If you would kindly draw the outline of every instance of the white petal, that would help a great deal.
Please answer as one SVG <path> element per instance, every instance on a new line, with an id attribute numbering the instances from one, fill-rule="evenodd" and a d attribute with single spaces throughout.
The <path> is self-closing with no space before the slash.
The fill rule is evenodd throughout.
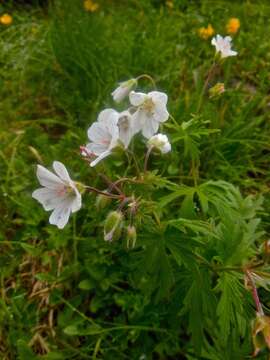
<path id="1" fill-rule="evenodd" d="M 149 95 L 153 100 L 155 104 L 156 102 L 157 101 L 163 103 L 165 105 L 167 104 L 168 98 L 167 94 L 166 94 L 162 92 L 157 91 L 153 91 L 153 92 L 148 93 L 148 97 Z"/>
<path id="2" fill-rule="evenodd" d="M 230 52 L 230 56 L 236 56 L 238 53 L 235 51 L 231 50 Z"/>
<path id="3" fill-rule="evenodd" d="M 125 87 L 124 87 L 120 85 L 120 86 L 115 89 L 111 94 L 113 98 L 114 101 L 118 103 L 122 101 L 129 93 L 129 88 Z"/>
<path id="4" fill-rule="evenodd" d="M 163 152 L 161 153 L 165 153 L 163 154 L 170 152 L 171 150 L 171 144 L 168 142 L 166 142 L 161 151 Z"/>
<path id="5" fill-rule="evenodd" d="M 64 184 L 62 180 L 57 176 L 48 170 L 44 167 L 40 165 L 38 165 L 37 168 L 37 172 L 36 174 L 39 181 L 42 186 L 52 189 L 54 189 L 59 186 L 59 184 L 63 185 Z"/>
<path id="6" fill-rule="evenodd" d="M 57 204 L 58 200 L 57 198 L 56 200 L 56 193 L 54 190 L 47 188 L 39 188 L 32 193 L 32 197 L 42 204 L 43 208 L 47 211 L 54 209 Z"/>
<path id="7" fill-rule="evenodd" d="M 107 150 L 108 146 L 109 145 L 102 144 L 90 143 L 86 145 L 87 150 L 91 153 L 92 153 L 97 156 L 101 154 L 105 151 Z"/>
<path id="8" fill-rule="evenodd" d="M 50 216 L 49 221 L 50 224 L 56 225 L 59 229 L 63 229 L 66 224 L 67 224 L 71 211 L 70 205 L 70 201 L 65 201 L 67 202 L 60 205 L 61 206 L 56 207 Z"/>
<path id="9" fill-rule="evenodd" d="M 105 124 L 102 122 L 94 122 L 90 127 L 88 130 L 88 138 L 92 141 L 96 143 L 103 143 L 104 139 L 107 139 L 108 137 L 108 133 Z"/>
<path id="10" fill-rule="evenodd" d="M 169 116 L 169 114 L 166 108 L 166 105 L 160 101 L 155 103 L 155 111 L 153 116 L 156 121 L 160 122 L 164 122 L 168 120 Z"/>
<path id="11" fill-rule="evenodd" d="M 211 44 L 215 46 L 217 45 L 216 39 L 214 36 L 211 41 Z"/>
<path id="12" fill-rule="evenodd" d="M 113 109 L 109 108 L 104 110 L 99 113 L 97 121 L 99 122 L 103 122 L 108 120 L 108 119 L 112 117 L 110 116 L 115 116 L 115 114 L 119 114 Z"/>
<path id="13" fill-rule="evenodd" d="M 140 105 L 146 100 L 147 96 L 146 94 L 138 92 L 132 91 L 131 91 L 129 95 L 130 103 L 134 106 L 138 106 Z"/>
<path id="14" fill-rule="evenodd" d="M 67 182 L 71 182 L 71 181 L 70 177 L 66 168 L 62 163 L 58 161 L 54 161 L 53 163 L 53 167 L 57 175 L 63 180 Z"/>
<path id="15" fill-rule="evenodd" d="M 158 131 L 159 123 L 157 122 L 152 118 L 148 118 L 145 122 L 143 126 L 142 131 L 143 136 L 149 139 L 152 136 Z"/>
<path id="16" fill-rule="evenodd" d="M 73 213 L 79 210 L 81 207 L 82 206 L 81 195 L 77 189 L 76 190 L 76 195 L 72 203 L 71 208 L 72 213 Z"/>
<path id="17" fill-rule="evenodd" d="M 146 116 L 144 112 L 142 110 L 138 109 L 132 116 L 132 125 L 134 134 L 135 134 L 142 130 L 142 126 L 144 122 Z"/>
<path id="18" fill-rule="evenodd" d="M 90 163 L 90 166 L 93 167 L 96 165 L 102 160 L 111 154 L 111 151 L 105 151 L 105 152 L 99 155 L 95 160 Z"/>

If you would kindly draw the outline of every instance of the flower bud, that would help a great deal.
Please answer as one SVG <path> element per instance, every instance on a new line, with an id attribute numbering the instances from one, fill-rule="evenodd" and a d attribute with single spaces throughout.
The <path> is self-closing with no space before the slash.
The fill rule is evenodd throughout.
<path id="1" fill-rule="evenodd" d="M 126 81 L 119 84 L 119 85 L 111 94 L 113 98 L 114 101 L 118 103 L 119 102 L 121 102 L 124 98 L 128 96 L 133 87 L 135 87 L 137 84 L 137 80 L 133 78 L 131 79 Z"/>
<path id="2" fill-rule="evenodd" d="M 105 221 L 104 228 L 104 240 L 110 242 L 118 240 L 120 237 L 122 232 L 123 222 L 123 214 L 119 211 L 113 211 L 108 214 L 108 215 Z"/>
<path id="3" fill-rule="evenodd" d="M 270 318 L 267 316 L 263 314 L 257 313 L 255 321 L 253 323 L 252 335 L 254 347 L 254 356 L 255 356 L 259 353 L 262 348 L 267 347 L 270 349 Z"/>
<path id="4" fill-rule="evenodd" d="M 96 200 L 95 205 L 98 211 L 99 211 L 103 209 L 109 205 L 111 201 L 111 198 L 108 196 L 100 194 L 98 194 L 96 198 Z"/>
<path id="5" fill-rule="evenodd" d="M 209 92 L 210 98 L 216 98 L 220 96 L 221 94 L 225 92 L 225 90 L 224 83 L 218 83 L 213 86 L 213 87 L 209 89 Z"/>
<path id="6" fill-rule="evenodd" d="M 171 152 L 171 145 L 169 141 L 167 136 L 163 134 L 157 134 L 153 136 L 148 140 L 148 144 L 149 148 L 151 146 L 159 150 L 164 154 L 169 152 L 170 150 Z"/>
<path id="7" fill-rule="evenodd" d="M 135 226 L 131 225 L 130 224 L 127 228 L 127 248 L 134 248 L 136 243 L 137 238 L 137 234 Z"/>

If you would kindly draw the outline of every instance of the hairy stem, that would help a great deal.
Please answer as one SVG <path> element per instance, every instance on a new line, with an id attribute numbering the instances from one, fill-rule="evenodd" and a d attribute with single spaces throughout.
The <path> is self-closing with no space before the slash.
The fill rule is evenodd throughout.
<path id="1" fill-rule="evenodd" d="M 252 294 L 256 307 L 257 311 L 260 315 L 264 315 L 264 312 L 259 298 L 256 286 L 253 278 L 252 275 L 249 270 L 246 270 L 245 272 L 248 279 L 252 288 Z"/>
<path id="2" fill-rule="evenodd" d="M 144 172 L 146 173 L 147 171 L 148 161 L 151 153 L 153 149 L 153 146 L 150 146 L 147 151 L 145 158 L 144 165 Z"/>
<path id="3" fill-rule="evenodd" d="M 150 75 L 146 74 L 141 74 L 143 75 L 139 75 L 136 79 L 138 82 L 139 80 L 144 78 L 149 80 L 152 84 L 155 89 L 156 89 L 156 84 L 154 80 Z"/>

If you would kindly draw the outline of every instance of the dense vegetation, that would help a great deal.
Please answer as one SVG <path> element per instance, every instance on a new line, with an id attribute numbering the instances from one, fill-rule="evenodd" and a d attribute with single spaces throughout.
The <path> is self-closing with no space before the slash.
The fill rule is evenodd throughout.
<path id="1" fill-rule="evenodd" d="M 258 359 L 268 359 L 270 323 L 269 318 L 269 210 L 270 102 L 269 91 L 270 57 L 269 26 L 270 6 L 268 1 L 108 0 L 96 1 L 100 6 L 88 12 L 81 0 L 56 0 L 46 8 L 35 4 L 24 5 L 10 1 L 1 3 L 0 12 L 12 14 L 12 24 L 1 23 L 0 36 L 0 187 L 0 358 L 4 360 L 133 359 L 179 359 L 238 360 L 250 358 L 254 351 L 253 337 L 256 341 Z M 119 81 L 146 74 L 153 78 L 159 90 L 169 95 L 168 109 L 172 117 L 161 128 L 171 141 L 173 150 L 168 154 L 155 154 L 149 158 L 148 171 L 143 172 L 145 141 L 136 139 L 132 148 L 136 161 L 119 150 L 93 169 L 82 159 L 79 148 L 87 142 L 87 130 L 102 109 L 116 106 L 110 94 Z M 48 214 L 30 195 L 39 186 L 35 175 L 37 163 L 49 168 L 54 160 L 64 162 L 73 179 L 106 191 L 108 178 L 114 181 L 127 177 L 134 180 L 123 184 L 121 190 L 139 200 L 135 220 L 137 239 L 134 247 L 128 247 L 126 231 L 118 240 L 111 243 L 104 241 L 103 228 L 108 213 L 119 205 L 116 201 L 99 204 L 93 194 L 83 193 L 83 208 L 71 217 L 68 225 L 62 230 L 48 224 Z M 233 47 L 239 55 L 227 59 L 217 66 L 208 78 L 215 54 L 210 37 L 204 40 L 197 30 L 211 24 L 216 34 L 227 35 L 226 24 L 231 17 L 240 19 L 241 27 L 233 36 Z M 212 97 L 207 91 L 217 83 L 224 83 L 225 92 Z M 153 90 L 153 84 L 142 78 L 138 90 L 147 92 Z M 263 313 L 258 315 L 258 303 L 254 302 L 254 292 L 259 296 Z"/>

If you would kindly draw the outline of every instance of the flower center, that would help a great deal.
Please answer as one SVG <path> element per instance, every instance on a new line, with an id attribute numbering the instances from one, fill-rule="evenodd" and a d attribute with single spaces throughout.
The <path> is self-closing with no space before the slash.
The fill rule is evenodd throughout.
<path id="1" fill-rule="evenodd" d="M 125 116 L 120 117 L 118 121 L 118 125 L 120 129 L 121 127 L 121 130 L 126 131 L 124 132 L 128 131 L 129 127 L 129 120 L 128 116 L 124 115 Z"/>
<path id="2" fill-rule="evenodd" d="M 72 187 L 67 185 L 62 185 L 64 186 L 60 186 L 57 190 L 57 195 L 60 197 L 62 197 L 73 192 L 73 191 Z"/>
<path id="3" fill-rule="evenodd" d="M 149 115 L 153 114 L 153 112 L 155 105 L 152 99 L 151 98 L 147 98 L 144 102 L 142 106 L 143 110 L 147 112 Z"/>
<path id="4" fill-rule="evenodd" d="M 109 145 L 110 144 L 110 140 L 106 139 L 104 139 L 100 142 L 104 145 Z"/>

